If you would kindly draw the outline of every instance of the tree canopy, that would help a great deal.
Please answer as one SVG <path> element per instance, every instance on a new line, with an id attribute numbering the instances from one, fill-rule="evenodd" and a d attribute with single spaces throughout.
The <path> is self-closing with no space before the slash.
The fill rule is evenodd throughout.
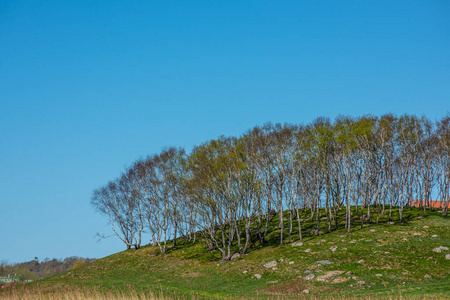
<path id="1" fill-rule="evenodd" d="M 319 208 L 325 208 L 328 231 L 338 227 L 338 210 L 345 209 L 345 228 L 350 232 L 352 227 L 350 207 L 354 205 L 361 216 L 361 227 L 366 222 L 378 222 L 379 215 L 388 213 L 391 220 L 393 206 L 399 207 L 399 221 L 402 222 L 402 210 L 414 200 L 419 202 L 422 209 L 426 210 L 433 196 L 438 199 L 443 213 L 447 216 L 450 197 L 450 116 L 434 122 L 424 117 L 386 114 L 380 117 L 369 115 L 359 117 L 339 116 L 333 122 L 326 118 L 318 118 L 309 124 L 267 124 L 255 127 L 238 137 L 219 137 L 195 147 L 189 155 L 184 149 L 174 147 L 135 162 L 118 177 L 93 192 L 91 203 L 100 213 L 108 217 L 114 232 L 128 248 L 141 246 L 143 232 L 150 233 L 151 243 L 159 245 L 162 255 L 166 252 L 167 241 L 181 236 L 195 241 L 198 233 L 202 234 L 209 248 L 220 250 L 225 261 L 232 256 L 231 245 L 237 242 L 240 253 L 245 253 L 252 239 L 264 245 L 269 221 L 275 213 L 279 213 L 280 241 L 282 245 L 286 233 L 291 240 L 293 221 L 298 223 L 300 241 L 302 237 L 299 210 L 309 209 L 311 220 L 316 219 L 317 225 L 316 234 L 320 234 Z M 284 213 L 288 211 L 288 228 L 284 228 Z M 376 215 L 372 217 L 370 207 L 376 208 Z"/>

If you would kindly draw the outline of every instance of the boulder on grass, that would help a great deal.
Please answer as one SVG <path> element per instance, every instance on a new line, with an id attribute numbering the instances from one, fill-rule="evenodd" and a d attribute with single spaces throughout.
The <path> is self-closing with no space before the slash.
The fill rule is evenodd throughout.
<path id="1" fill-rule="evenodd" d="M 348 281 L 350 279 L 347 277 L 338 277 L 334 279 L 333 278 L 332 283 L 340 283 Z"/>
<path id="2" fill-rule="evenodd" d="M 230 260 L 231 258 L 232 261 L 237 259 L 240 258 L 240 254 L 239 253 L 235 253 L 231 256 Z"/>
<path id="3" fill-rule="evenodd" d="M 323 281 L 327 282 L 344 273 L 344 271 L 334 270 L 336 271 L 329 271 L 327 272 L 323 275 L 318 276 L 316 279 L 316 281 Z"/>
<path id="4" fill-rule="evenodd" d="M 308 275 L 303 277 L 303 279 L 308 280 L 308 281 L 314 279 L 315 277 L 315 275 L 311 273 L 312 274 L 308 274 Z"/>
<path id="5" fill-rule="evenodd" d="M 320 260 L 322 261 L 317 261 L 317 264 L 332 264 L 332 262 L 328 260 Z"/>
<path id="6" fill-rule="evenodd" d="M 269 262 L 265 264 L 264 265 L 265 268 L 272 268 L 276 266 L 277 264 L 277 262 L 276 261 L 273 261 Z"/>

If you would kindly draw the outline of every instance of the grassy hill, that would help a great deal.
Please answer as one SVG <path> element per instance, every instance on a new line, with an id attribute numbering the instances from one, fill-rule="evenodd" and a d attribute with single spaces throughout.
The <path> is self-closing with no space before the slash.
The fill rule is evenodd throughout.
<path id="1" fill-rule="evenodd" d="M 312 235 L 313 223 L 307 220 L 309 213 L 304 211 L 303 246 L 291 246 L 297 237 L 282 246 L 277 245 L 279 238 L 278 220 L 275 216 L 270 224 L 267 246 L 261 247 L 256 242 L 248 253 L 233 261 L 221 263 L 220 253 L 208 251 L 204 242 L 200 240 L 195 243 L 181 240 L 164 256 L 159 256 L 159 247 L 147 246 L 137 250 L 131 249 L 100 259 L 86 267 L 75 269 L 35 283 L 31 286 L 51 290 L 69 286 L 85 287 L 108 291 L 114 290 L 153 291 L 177 298 L 194 295 L 218 298 L 270 298 L 274 295 L 316 297 L 351 297 L 374 296 L 378 298 L 403 295 L 409 298 L 419 296 L 450 298 L 450 260 L 444 258 L 450 251 L 433 252 L 433 249 L 441 246 L 450 248 L 450 220 L 436 211 L 419 212 L 408 208 L 404 210 L 405 223 L 387 224 L 387 217 L 383 217 L 379 224 L 366 225 L 361 230 L 359 218 L 355 216 L 352 233 L 348 234 L 343 228 L 328 233 L 324 227 L 322 236 Z M 274 260 L 277 266 L 268 268 L 263 265 Z M 318 264 L 323 260 L 328 260 L 332 264 Z M 255 278 L 255 274 L 261 275 L 260 279 Z M 398 218 L 394 210 L 394 221 Z"/>

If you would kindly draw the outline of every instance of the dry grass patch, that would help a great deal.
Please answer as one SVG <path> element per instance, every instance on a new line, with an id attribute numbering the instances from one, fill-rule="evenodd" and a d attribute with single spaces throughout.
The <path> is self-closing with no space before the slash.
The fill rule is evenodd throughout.
<path id="1" fill-rule="evenodd" d="M 0 298 L 3 300 L 163 300 L 161 299 L 170 300 L 173 298 L 158 296 L 151 292 L 139 293 L 133 290 L 121 291 L 123 292 L 115 291 L 116 292 L 109 291 L 107 292 L 94 289 L 65 288 L 58 290 L 53 290 L 33 288 L 13 288 L 0 292 Z"/>

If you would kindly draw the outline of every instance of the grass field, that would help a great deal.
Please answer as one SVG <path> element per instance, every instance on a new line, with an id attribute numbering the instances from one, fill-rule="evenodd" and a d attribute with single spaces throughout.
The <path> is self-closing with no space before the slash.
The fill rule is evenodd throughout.
<path id="1" fill-rule="evenodd" d="M 98 291 L 84 288 L 72 289 L 60 289 L 55 292 L 49 292 L 44 290 L 27 288 L 26 290 L 21 289 L 17 290 L 11 289 L 1 294 L 3 300 L 92 300 L 189 300 L 212 299 L 216 298 L 215 296 L 179 295 L 174 295 L 170 296 L 160 292 L 160 294 L 148 291 L 137 292 L 133 290 L 124 292 L 102 291 Z M 355 300 L 359 299 L 368 300 L 377 300 L 388 299 L 392 300 L 411 299 L 444 299 L 443 297 L 422 295 L 423 296 L 389 296 L 359 295 L 355 296 L 303 295 L 298 296 L 274 295 L 270 295 L 263 297 L 255 297 L 249 296 L 253 299 L 260 299 L 277 300 L 299 298 L 314 300 L 329 300 L 333 299 L 342 300 Z M 240 299 L 245 298 L 245 296 L 237 296 L 227 299 Z"/>
<path id="2" fill-rule="evenodd" d="M 202 240 L 194 244 L 182 240 L 164 256 L 160 256 L 158 247 L 147 246 L 137 250 L 131 249 L 101 259 L 86 267 L 70 271 L 26 286 L 25 290 L 34 295 L 47 295 L 47 299 L 197 299 L 223 298 L 286 299 L 299 297 L 313 299 L 450 299 L 450 261 L 444 257 L 450 251 L 434 252 L 434 248 L 441 246 L 450 248 L 450 220 L 436 211 L 421 212 L 417 209 L 408 209 L 404 211 L 405 222 L 391 225 L 386 223 L 387 216 L 382 217 L 379 224 L 366 225 L 361 230 L 359 218 L 355 216 L 353 232 L 349 234 L 342 228 L 329 232 L 324 227 L 322 236 L 310 235 L 314 223 L 307 220 L 303 223 L 303 246 L 293 247 L 286 238 L 286 245 L 276 245 L 279 239 L 278 218 L 273 218 L 267 240 L 267 246 L 261 247 L 255 242 L 249 253 L 234 261 L 221 263 L 219 251 L 209 252 Z M 95 293 L 79 298 L 48 298 L 52 295 L 70 295 L 63 290 L 72 290 L 74 295 L 82 293 Z M 3 291 L 0 295 L 2 299 L 17 299 Z M 264 264 L 276 260 L 275 268 L 265 268 Z M 317 264 L 322 260 L 329 260 L 332 264 Z M 311 274 L 315 276 L 311 281 L 304 278 Z M 254 278 L 255 273 L 262 275 L 260 279 Z M 15 293 L 25 293 L 21 287 Z M 304 219 L 308 218 L 308 212 L 304 212 Z M 394 210 L 394 221 L 398 218 Z M 337 247 L 335 251 L 330 250 L 333 246 Z M 292 242 L 299 237 L 293 236 Z"/>

